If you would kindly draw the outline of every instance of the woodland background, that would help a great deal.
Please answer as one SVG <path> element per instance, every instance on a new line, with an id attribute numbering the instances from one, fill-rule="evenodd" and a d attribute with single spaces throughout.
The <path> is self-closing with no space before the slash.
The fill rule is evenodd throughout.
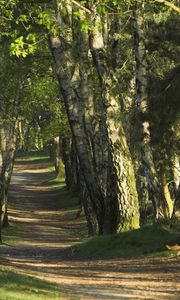
<path id="1" fill-rule="evenodd" d="M 54 161 L 57 176 L 65 177 L 67 189 L 78 196 L 86 218 L 89 235 L 105 235 L 135 229 L 148 223 L 168 224 L 177 229 L 179 225 L 180 193 L 179 128 L 180 107 L 179 103 L 180 91 L 180 69 L 179 60 L 180 42 L 179 1 L 87 1 L 59 1 L 28 1 L 14 0 L 8 1 L 0 0 L 0 154 L 0 204 L 1 226 L 8 225 L 8 193 L 16 151 L 27 151 L 33 149 L 44 150 L 49 152 Z"/>

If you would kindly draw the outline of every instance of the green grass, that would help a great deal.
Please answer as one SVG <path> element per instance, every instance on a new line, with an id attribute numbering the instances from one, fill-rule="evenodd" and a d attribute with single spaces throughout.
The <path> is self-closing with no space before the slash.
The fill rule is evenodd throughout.
<path id="1" fill-rule="evenodd" d="M 21 230 L 19 227 L 15 226 L 10 223 L 10 226 L 7 227 L 2 229 L 3 244 L 4 243 L 9 245 L 13 245 L 16 243 L 14 242 L 20 241 L 23 234 L 22 228 Z"/>
<path id="2" fill-rule="evenodd" d="M 176 251 L 170 251 L 165 248 L 166 244 L 171 245 L 180 244 L 180 234 L 167 228 L 158 226 L 154 226 L 148 225 L 136 230 L 131 231 L 117 234 L 98 237 L 88 238 L 80 243 L 73 247 L 73 253 L 81 258 L 90 258 L 97 257 L 101 258 L 122 257 L 134 257 L 142 255 L 160 256 L 167 255 L 176 255 Z M 63 178 L 52 178 L 52 179 L 45 181 L 44 185 L 51 187 L 55 192 L 55 199 L 61 208 L 65 210 L 74 217 L 75 217 L 78 211 L 78 198 L 74 196 L 66 189 L 65 182 Z M 45 159 L 48 159 L 48 156 L 43 152 L 32 151 L 26 155 L 31 159 L 36 161 L 40 160 L 41 162 Z M 22 233 L 16 232 L 17 228 L 14 233 L 10 232 L 9 236 L 7 236 L 7 241 L 13 241 L 15 234 L 19 235 Z M 87 231 L 83 233 L 85 237 Z"/>
<path id="3" fill-rule="evenodd" d="M 44 163 L 52 163 L 48 153 L 47 153 L 44 151 L 31 150 L 31 151 L 26 152 L 20 151 L 17 152 L 16 156 L 22 158 L 20 157 L 25 158 L 25 157 L 32 161 L 39 163 L 39 162 Z"/>
<path id="4" fill-rule="evenodd" d="M 65 179 L 63 178 L 56 178 L 54 177 L 44 182 L 45 185 L 49 186 L 54 189 L 58 189 L 66 187 L 65 186 Z"/>
<path id="5" fill-rule="evenodd" d="M 0 256 L 0 300 L 57 300 L 62 299 L 66 300 L 75 299 L 75 297 L 71 297 L 64 293 L 64 291 L 59 289 L 57 285 L 34 277 L 25 275 L 18 272 L 14 269 L 6 266 L 9 261 L 5 258 Z M 45 184 L 50 186 L 57 193 L 56 200 L 60 202 L 60 206 L 64 207 L 68 209 L 68 213 L 72 211 L 74 206 L 77 205 L 78 199 L 74 197 L 67 191 L 65 187 L 65 183 L 63 179 L 50 179 Z M 21 240 L 23 236 L 23 232 L 22 229 L 10 224 L 10 226 L 2 229 L 3 243 L 10 245 L 16 245 L 16 242 Z M 21 157 L 26 157 L 35 163 L 44 162 L 52 163 L 47 154 L 40 152 L 34 151 L 30 153 L 19 153 L 18 156 Z M 52 172 L 53 175 L 53 169 Z"/>
<path id="6" fill-rule="evenodd" d="M 56 200 L 59 201 L 59 204 L 61 208 L 68 209 L 72 209 L 76 208 L 76 212 L 78 208 L 77 206 L 78 206 L 79 198 L 73 195 L 68 191 L 66 187 L 65 180 L 62 178 L 53 178 L 43 183 L 47 186 L 49 186 L 56 191 Z"/>
<path id="7" fill-rule="evenodd" d="M 171 245 L 180 244 L 180 234 L 175 232 L 170 231 L 156 226 L 147 226 L 136 230 L 110 235 L 89 238 L 81 243 L 74 246 L 73 249 L 74 254 L 79 257 L 86 258 L 102 258 L 125 257 L 134 257 L 144 255 L 159 256 L 176 254 L 176 251 L 172 251 L 166 250 L 165 244 Z"/>
<path id="8" fill-rule="evenodd" d="M 34 277 L 18 273 L 11 268 L 4 266 L 0 268 L 0 299 L 3 300 L 51 300 L 51 299 L 55 300 L 64 299 L 64 300 L 71 299 L 76 299 L 64 295 L 62 290 L 61 292 L 57 285 L 52 283 L 46 282 L 48 281 L 38 279 Z M 1 257 L 0 260 L 1 263 Z"/>

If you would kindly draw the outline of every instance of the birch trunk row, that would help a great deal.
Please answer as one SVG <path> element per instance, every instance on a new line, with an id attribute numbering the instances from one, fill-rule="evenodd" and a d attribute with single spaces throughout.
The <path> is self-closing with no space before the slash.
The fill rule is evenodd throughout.
<path id="1" fill-rule="evenodd" d="M 101 110 L 99 121 L 96 114 L 92 80 L 92 57 L 90 53 L 89 40 L 88 32 L 83 32 L 79 30 L 78 37 L 73 31 L 72 7 L 67 2 L 63 4 L 66 9 L 66 15 L 58 14 L 57 20 L 63 29 L 57 37 L 49 36 L 51 50 L 55 61 L 57 74 L 71 130 L 85 185 L 88 194 L 86 204 L 90 203 L 91 216 L 95 216 L 98 226 L 98 233 L 100 234 L 117 232 L 119 230 L 127 230 L 139 227 L 139 222 L 138 201 L 133 167 L 122 124 L 115 119 L 119 111 L 119 107 L 118 100 L 111 95 L 110 86 L 112 82 L 110 76 L 108 76 L 108 71 L 103 70 L 103 77 L 99 77 L 100 104 L 103 109 Z M 98 66 L 105 62 L 94 60 L 94 69 L 99 76 Z M 96 39 L 92 43 L 98 43 L 102 37 L 96 35 Z M 79 22 L 85 17 L 82 11 Z M 59 4 L 59 11 L 61 11 L 63 3 Z M 98 50 L 91 47 L 92 53 Z M 78 54 L 76 49 L 78 44 Z M 87 207 L 84 206 L 85 210 L 87 211 Z M 101 152 L 97 150 L 101 148 Z"/>

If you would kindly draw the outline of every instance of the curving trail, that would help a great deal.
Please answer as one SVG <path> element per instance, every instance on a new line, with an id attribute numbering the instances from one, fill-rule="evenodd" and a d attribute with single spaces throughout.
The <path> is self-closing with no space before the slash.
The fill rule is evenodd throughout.
<path id="1" fill-rule="evenodd" d="M 18 159 L 16 162 L 11 189 L 10 211 L 10 222 L 22 229 L 21 240 L 16 241 L 14 246 L 10 246 L 6 245 L 0 246 L 0 255 L 8 258 L 9 265 L 13 266 L 19 272 L 32 275 L 58 284 L 66 294 L 73 297 L 73 299 L 100 299 L 104 300 L 123 299 L 180 299 L 180 267 L 178 258 L 150 258 L 95 260 L 79 260 L 73 258 L 73 254 L 68 256 L 64 250 L 83 238 L 85 223 L 83 217 L 75 218 L 75 207 L 63 206 L 63 199 L 59 199 L 57 190 L 45 185 L 44 182 L 51 178 L 52 174 L 48 163 L 37 161 L 31 161 L 27 159 Z M 69 299 L 65 297 L 60 299 Z"/>

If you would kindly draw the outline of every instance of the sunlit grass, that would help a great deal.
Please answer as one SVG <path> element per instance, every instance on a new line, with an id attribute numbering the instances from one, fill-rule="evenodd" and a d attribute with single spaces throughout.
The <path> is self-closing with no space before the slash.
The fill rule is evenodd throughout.
<path id="1" fill-rule="evenodd" d="M 64 295 L 59 289 L 57 285 L 43 280 L 38 279 L 34 277 L 18 273 L 10 267 L 2 266 L 0 268 L 0 299 L 3 300 L 54 300 L 65 299 L 63 300 L 72 299 L 76 299 Z M 0 260 L 1 262 L 1 257 Z"/>
<path id="2" fill-rule="evenodd" d="M 33 161 L 39 163 L 37 162 L 47 163 L 51 163 L 51 160 L 49 156 L 48 152 L 43 151 L 31 150 L 32 151 L 25 152 L 21 151 L 17 152 L 16 156 L 18 157 L 27 158 L 31 161 Z"/>
<path id="3" fill-rule="evenodd" d="M 58 178 L 55 177 L 51 178 L 51 179 L 44 182 L 45 185 L 49 186 L 54 189 L 58 188 L 58 189 L 60 188 L 64 188 L 66 186 L 65 181 L 65 179 L 63 178 Z"/>
<path id="4" fill-rule="evenodd" d="M 93 257 L 97 258 L 126 257 L 134 257 L 142 255 L 160 256 L 169 255 L 176 255 L 178 251 L 170 251 L 166 249 L 166 245 L 174 245 L 180 243 L 180 233 L 173 232 L 156 226 L 147 226 L 139 229 L 112 235 L 109 235 L 89 238 L 73 247 L 73 252 L 79 257 L 88 258 Z"/>

